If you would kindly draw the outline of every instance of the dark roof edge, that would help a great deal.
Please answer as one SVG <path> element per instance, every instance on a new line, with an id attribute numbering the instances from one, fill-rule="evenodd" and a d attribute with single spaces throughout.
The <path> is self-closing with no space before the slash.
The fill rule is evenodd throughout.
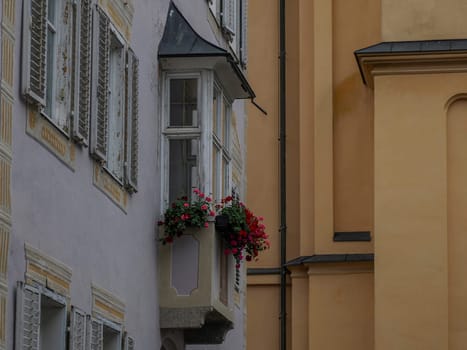
<path id="1" fill-rule="evenodd" d="M 286 266 L 296 266 L 304 264 L 323 263 L 328 263 L 351 262 L 367 262 L 374 261 L 374 253 L 365 253 L 361 254 L 357 253 L 353 253 L 351 254 L 317 254 L 309 256 L 303 256 L 293 259 L 286 263 Z"/>
<path id="2" fill-rule="evenodd" d="M 198 33 L 193 27 L 187 19 L 175 4 L 173 1 L 170 1 L 169 9 L 167 13 L 167 17 L 163 35 L 161 39 L 161 43 L 163 40 L 165 35 L 165 31 L 167 27 L 167 23 L 169 19 L 171 9 L 174 9 L 177 13 L 183 20 L 187 24 L 190 29 L 196 36 L 200 40 L 209 46 L 217 50 L 222 51 L 215 54 L 210 54 L 213 56 L 220 56 L 229 54 L 227 50 L 212 43 L 207 40 L 200 35 Z M 191 54 L 168 55 L 160 54 L 158 49 L 158 57 L 176 57 L 178 56 L 183 57 L 187 57 Z M 192 56 L 204 56 L 201 54 L 195 54 Z"/>

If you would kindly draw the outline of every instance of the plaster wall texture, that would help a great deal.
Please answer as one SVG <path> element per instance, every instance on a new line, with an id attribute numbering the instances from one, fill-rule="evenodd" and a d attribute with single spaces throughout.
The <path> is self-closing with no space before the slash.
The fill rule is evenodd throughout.
<path id="1" fill-rule="evenodd" d="M 375 349 L 447 348 L 449 343 L 458 344 L 459 339 L 465 339 L 462 330 L 465 324 L 459 310 L 465 309 L 465 300 L 458 296 L 465 288 L 461 276 L 462 254 L 454 246 L 463 242 L 458 232 L 465 224 L 459 212 L 464 206 L 462 197 L 465 192 L 465 183 L 456 180 L 464 171 L 465 165 L 459 152 L 463 152 L 462 142 L 453 126 L 460 129 L 464 127 L 463 122 L 456 115 L 458 107 L 448 111 L 449 101 L 464 90 L 465 73 L 453 74 L 432 74 L 377 77 L 375 81 L 375 228 L 379 235 L 375 245 L 375 253 L 378 258 L 375 262 Z"/>
<path id="2" fill-rule="evenodd" d="M 382 41 L 426 40 L 447 39 L 463 38 L 467 37 L 467 30 L 464 24 L 464 20 L 467 13 L 467 5 L 464 1 L 458 0 L 382 0 Z"/>
<path id="3" fill-rule="evenodd" d="M 93 163 L 86 148 L 77 148 L 74 171 L 65 165 L 44 147 L 26 133 L 26 106 L 20 92 L 21 44 L 15 46 L 15 98 L 13 130 L 13 149 L 14 157 L 11 188 L 12 196 L 13 227 L 9 255 L 9 286 L 15 286 L 17 281 L 24 280 L 25 265 L 24 246 L 26 242 L 68 266 L 72 269 L 71 304 L 91 313 L 91 282 L 106 289 L 126 302 L 125 327 L 135 339 L 138 349 L 160 349 L 158 298 L 157 253 L 155 223 L 161 213 L 160 160 L 159 148 L 160 140 L 160 87 L 157 55 L 158 45 L 163 33 L 169 1 L 136 0 L 131 39 L 131 45 L 140 62 L 139 69 L 139 166 L 138 193 L 129 196 L 126 214 L 93 184 Z M 208 10 L 206 2 L 201 0 L 181 0 L 176 2 L 196 30 L 207 39 L 212 41 L 215 37 L 207 19 Z M 15 288 L 10 288 L 8 300 L 7 350 L 13 349 Z M 243 102 L 237 102 L 235 108 L 240 120 L 244 120 Z M 21 19 L 22 2 L 17 0 L 16 17 Z M 16 23 L 16 37 L 21 39 L 21 20 Z M 238 318 L 238 326 L 241 333 L 243 328 L 242 318 Z"/>

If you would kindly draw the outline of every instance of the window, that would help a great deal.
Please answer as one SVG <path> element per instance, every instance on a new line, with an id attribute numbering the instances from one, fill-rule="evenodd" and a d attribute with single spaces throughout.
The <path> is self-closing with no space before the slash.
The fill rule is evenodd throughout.
<path id="1" fill-rule="evenodd" d="M 246 67 L 247 61 L 247 34 L 248 4 L 248 0 L 208 0 L 208 4 L 211 11 L 218 22 L 221 26 L 223 32 L 233 52 L 234 52 L 242 66 Z"/>
<path id="2" fill-rule="evenodd" d="M 122 350 L 122 338 L 123 338 L 123 350 L 134 350 L 134 339 L 125 333 L 124 339 L 123 336 L 122 326 L 103 318 L 95 318 L 86 314 L 73 306 L 72 306 L 70 318 L 70 326 L 69 349 L 72 350 Z"/>
<path id="3" fill-rule="evenodd" d="M 167 169 L 164 175 L 164 188 L 169 189 L 163 198 L 166 203 L 170 203 L 180 196 L 190 196 L 194 188 L 200 188 L 205 192 L 213 195 L 213 199 L 219 199 L 229 193 L 231 188 L 230 149 L 230 122 L 231 104 L 223 92 L 221 85 L 215 83 L 213 70 L 189 73 L 164 73 L 164 101 L 163 156 L 163 169 Z"/>
<path id="4" fill-rule="evenodd" d="M 91 111 L 91 154 L 102 163 L 107 172 L 118 182 L 125 185 L 131 191 L 136 191 L 137 177 L 138 140 L 137 136 L 138 128 L 138 61 L 131 48 L 130 50 L 122 37 L 113 26 L 107 16 L 100 8 L 96 7 L 94 13 L 92 78 Z"/>
<path id="5" fill-rule="evenodd" d="M 59 130 L 69 136 L 71 125 L 71 116 L 75 110 L 75 99 L 73 95 L 76 91 L 76 86 L 74 57 L 76 56 L 74 30 L 76 23 L 76 9 L 71 0 L 24 0 L 24 7 L 23 32 L 24 37 L 23 44 L 23 92 L 30 102 L 38 106 L 41 113 L 46 118 Z"/>
<path id="6" fill-rule="evenodd" d="M 222 198 L 230 194 L 230 163 L 231 159 L 230 154 L 230 131 L 231 127 L 230 122 L 230 105 L 217 86 L 215 85 L 213 95 L 213 126 L 212 130 L 213 150 L 212 167 L 213 171 L 212 178 L 212 194 L 214 199 L 218 201 Z"/>
<path id="7" fill-rule="evenodd" d="M 17 289 L 16 346 L 20 349 L 43 350 L 61 350 L 65 349 L 66 333 L 66 298 L 57 294 L 44 287 L 35 287 L 19 282 Z"/>

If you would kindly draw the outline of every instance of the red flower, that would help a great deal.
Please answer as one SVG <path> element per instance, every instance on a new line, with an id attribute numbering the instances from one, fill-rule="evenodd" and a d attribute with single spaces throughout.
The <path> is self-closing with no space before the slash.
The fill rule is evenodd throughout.
<path id="1" fill-rule="evenodd" d="M 186 202 L 182 205 L 186 208 L 188 208 L 190 206 L 189 203 Z"/>
<path id="2" fill-rule="evenodd" d="M 207 210 L 208 208 L 209 207 L 205 204 L 204 203 L 201 207 L 201 210 Z"/>

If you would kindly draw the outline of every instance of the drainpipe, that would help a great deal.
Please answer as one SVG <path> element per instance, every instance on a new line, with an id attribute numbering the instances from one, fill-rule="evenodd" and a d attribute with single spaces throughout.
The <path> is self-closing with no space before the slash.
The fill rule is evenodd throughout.
<path id="1" fill-rule="evenodd" d="M 285 0 L 279 0 L 280 32 L 280 87 L 280 113 L 279 120 L 280 162 L 280 261 L 281 265 L 280 288 L 280 350 L 286 350 L 287 339 L 286 328 L 287 315 L 286 310 L 286 277 L 287 273 L 286 262 L 286 233 L 287 229 L 286 218 L 286 64 L 285 57 L 286 59 L 285 15 Z"/>

